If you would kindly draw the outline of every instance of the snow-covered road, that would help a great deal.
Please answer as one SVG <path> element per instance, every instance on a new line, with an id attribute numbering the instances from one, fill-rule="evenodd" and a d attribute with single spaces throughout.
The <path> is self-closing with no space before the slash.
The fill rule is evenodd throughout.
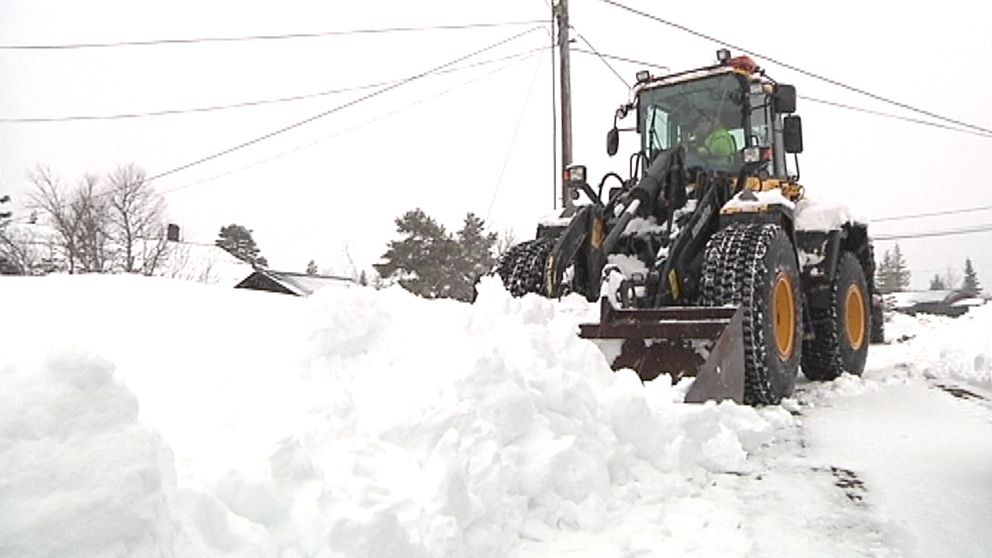
<path id="1" fill-rule="evenodd" d="M 495 284 L 484 285 L 476 305 L 418 299 L 398 290 L 340 289 L 301 299 L 158 279 L 91 277 L 0 278 L 0 401 L 0 556 L 276 556 L 281 557 L 536 556 L 967 557 L 992 554 L 992 306 L 976 309 L 959 319 L 893 317 L 887 346 L 873 346 L 865 376 L 826 383 L 801 382 L 795 396 L 780 406 L 756 409 L 729 404 L 685 405 L 677 402 L 686 388 L 655 381 L 643 387 L 631 373 L 612 374 L 595 348 L 574 336 L 575 324 L 595 316 L 595 307 L 578 300 L 511 299 Z"/>

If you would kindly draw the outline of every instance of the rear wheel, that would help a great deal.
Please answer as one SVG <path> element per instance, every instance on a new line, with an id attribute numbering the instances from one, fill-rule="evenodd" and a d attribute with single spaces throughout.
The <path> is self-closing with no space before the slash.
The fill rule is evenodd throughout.
<path id="1" fill-rule="evenodd" d="M 518 297 L 530 293 L 544 294 L 544 279 L 546 263 L 554 242 L 549 239 L 537 239 L 516 244 L 502 257 L 497 265 L 496 271 L 500 276 L 507 291 L 512 295 Z"/>
<path id="2" fill-rule="evenodd" d="M 858 376 L 863 372 L 872 330 L 870 302 L 864 273 L 856 257 L 848 252 L 843 252 L 839 258 L 828 304 L 822 308 L 810 308 L 813 337 L 804 341 L 802 367 L 804 375 L 811 380 L 833 380 L 845 371 Z"/>
<path id="3" fill-rule="evenodd" d="M 877 302 L 873 299 L 871 310 L 871 332 L 870 341 L 874 344 L 880 344 L 885 342 L 884 327 L 884 318 L 883 305 L 880 300 Z"/>
<path id="4" fill-rule="evenodd" d="M 705 253 L 702 280 L 702 303 L 709 306 L 729 304 L 739 305 L 743 313 L 743 336 L 745 355 L 745 404 L 774 404 L 793 393 L 800 357 L 801 322 L 798 267 L 793 246 L 784 230 L 775 224 L 733 224 L 718 232 L 709 242 Z"/>

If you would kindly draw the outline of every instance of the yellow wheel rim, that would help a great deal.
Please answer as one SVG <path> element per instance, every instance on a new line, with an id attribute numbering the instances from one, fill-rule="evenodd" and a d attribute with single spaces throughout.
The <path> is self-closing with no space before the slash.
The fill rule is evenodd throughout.
<path id="1" fill-rule="evenodd" d="M 776 279 L 774 290 L 773 303 L 775 342 L 781 360 L 788 360 L 793 354 L 795 343 L 795 328 L 796 324 L 795 309 L 795 300 L 793 282 L 787 273 L 780 273 Z"/>
<path id="2" fill-rule="evenodd" d="M 847 289 L 846 300 L 846 330 L 849 342 L 852 348 L 856 350 L 860 349 L 865 341 L 866 327 L 866 323 L 864 305 L 864 297 L 861 289 L 857 284 L 853 284 Z"/>

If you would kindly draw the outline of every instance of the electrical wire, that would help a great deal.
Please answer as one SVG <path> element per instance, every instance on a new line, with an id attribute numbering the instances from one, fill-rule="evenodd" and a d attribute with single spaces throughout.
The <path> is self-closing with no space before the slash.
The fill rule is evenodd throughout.
<path id="1" fill-rule="evenodd" d="M 233 146 L 149 177 L 148 181 L 152 181 L 190 168 L 253 145 L 330 115 L 373 98 L 473 57 L 518 39 L 542 27 L 533 27 L 529 29 L 447 62 L 380 89 L 299 121 Z"/>
<path id="2" fill-rule="evenodd" d="M 798 98 L 812 102 L 863 113 L 875 115 L 933 127 L 954 131 L 986 138 L 992 138 L 992 134 L 985 133 L 925 120 L 918 119 L 854 106 L 832 101 L 799 95 Z"/>
<path id="3" fill-rule="evenodd" d="M 935 122 L 908 117 L 891 113 L 873 110 L 828 100 L 799 95 L 798 98 L 811 102 L 858 112 L 934 127 L 981 137 L 992 138 L 992 134 L 983 133 Z M 653 67 L 665 70 L 670 68 L 639 60 L 610 54 L 600 54 L 573 47 L 572 51 L 586 54 L 603 56 L 603 57 L 648 67 Z"/>
<path id="4" fill-rule="evenodd" d="M 575 30 L 577 35 L 592 51 L 625 86 L 629 90 L 631 89 L 631 85 L 622 76 L 596 48 L 586 39 L 584 35 Z"/>
<path id="5" fill-rule="evenodd" d="M 502 66 L 482 75 L 468 80 L 407 105 L 345 129 L 331 135 L 240 167 L 199 180 L 174 187 L 160 190 L 159 192 L 164 195 L 196 186 L 244 171 L 285 157 L 310 148 L 382 120 L 453 92 L 464 87 L 490 77 L 516 65 L 525 62 L 527 57 Z"/>
<path id="6" fill-rule="evenodd" d="M 541 61 L 539 60 L 530 83 L 516 123 L 497 180 L 484 220 L 488 222 L 491 215 L 498 194 L 516 142 L 517 137 L 527 109 L 539 72 L 541 65 Z"/>
<path id="7" fill-rule="evenodd" d="M 614 0 L 599 0 L 599 1 L 677 29 L 700 38 L 723 45 L 757 58 L 763 59 L 806 76 L 871 98 L 892 105 L 967 128 L 968 128 L 992 135 L 992 129 L 987 128 L 940 115 L 933 112 L 918 108 L 821 75 L 782 61 L 773 57 L 767 56 L 687 27 L 625 5 Z"/>
<path id="8" fill-rule="evenodd" d="M 406 78 L 402 78 L 299 95 L 199 107 L 104 115 L 82 115 L 55 117 L 24 117 L 0 118 L 0 123 L 43 123 L 85 121 L 98 121 L 152 117 L 212 112 L 293 102 L 333 95 L 371 89 L 403 82 Z M 547 47 L 540 47 L 514 54 L 458 66 L 436 72 L 432 75 L 439 75 L 458 72 L 477 67 L 526 56 Z"/>
<path id="9" fill-rule="evenodd" d="M 992 210 L 992 205 L 988 206 L 981 206 L 977 207 L 938 211 L 926 213 L 913 214 L 893 216 L 876 219 L 871 219 L 872 223 L 903 220 L 939 216 L 959 214 L 975 212 L 979 211 Z"/>
<path id="10" fill-rule="evenodd" d="M 907 239 L 952 236 L 967 234 L 986 232 L 992 232 L 992 224 L 987 224 L 955 229 L 941 230 L 911 233 L 873 234 L 872 239 L 876 241 L 883 241 Z"/>
<path id="11" fill-rule="evenodd" d="M 457 24 L 446 24 L 410 27 L 398 27 L 372 28 L 315 32 L 305 32 L 227 37 L 176 38 L 109 42 L 89 42 L 57 44 L 0 45 L 0 50 L 43 51 L 83 49 L 172 45 L 184 45 L 208 43 L 224 43 L 254 41 L 269 41 L 295 39 L 307 39 L 337 36 L 368 35 L 409 32 L 467 30 L 472 29 L 543 24 L 543 20 L 524 20 L 526 21 L 484 22 Z"/>
<path id="12" fill-rule="evenodd" d="M 576 52 L 584 54 L 600 56 L 607 59 L 629 63 L 636 64 L 642 66 L 658 69 L 665 71 L 669 71 L 670 67 L 666 66 L 621 56 L 596 52 L 579 48 L 571 48 L 572 52 Z"/>
<path id="13" fill-rule="evenodd" d="M 551 110 L 550 110 L 552 121 L 551 132 L 552 158 L 552 179 L 550 182 L 552 194 L 552 210 L 556 210 L 558 201 L 558 179 L 559 175 L 558 164 L 558 115 L 557 111 L 558 91 L 558 75 L 555 59 L 556 37 L 554 31 L 556 25 L 557 15 L 553 6 L 546 0 L 545 1 L 550 10 L 550 40 L 551 52 L 550 56 L 551 94 Z"/>

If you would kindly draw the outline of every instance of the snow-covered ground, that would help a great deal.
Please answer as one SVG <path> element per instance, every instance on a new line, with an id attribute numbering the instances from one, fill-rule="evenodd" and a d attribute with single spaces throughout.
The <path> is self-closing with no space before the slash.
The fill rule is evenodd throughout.
<path id="1" fill-rule="evenodd" d="M 580 300 L 511 299 L 496 282 L 483 283 L 477 304 L 420 300 L 398 289 L 328 288 L 307 299 L 157 278 L 121 276 L 0 277 L 0 556 L 169 556 L 388 557 L 467 556 L 840 556 L 973 557 L 992 553 L 992 305 L 975 308 L 959 319 L 893 316 L 886 346 L 873 346 L 864 378 L 845 377 L 824 385 L 800 381 L 795 397 L 780 406 L 757 409 L 729 404 L 684 405 L 678 402 L 687 387 L 657 380 L 643 387 L 632 373 L 612 373 L 593 345 L 574 336 L 576 323 L 597 319 L 595 307 Z"/>

